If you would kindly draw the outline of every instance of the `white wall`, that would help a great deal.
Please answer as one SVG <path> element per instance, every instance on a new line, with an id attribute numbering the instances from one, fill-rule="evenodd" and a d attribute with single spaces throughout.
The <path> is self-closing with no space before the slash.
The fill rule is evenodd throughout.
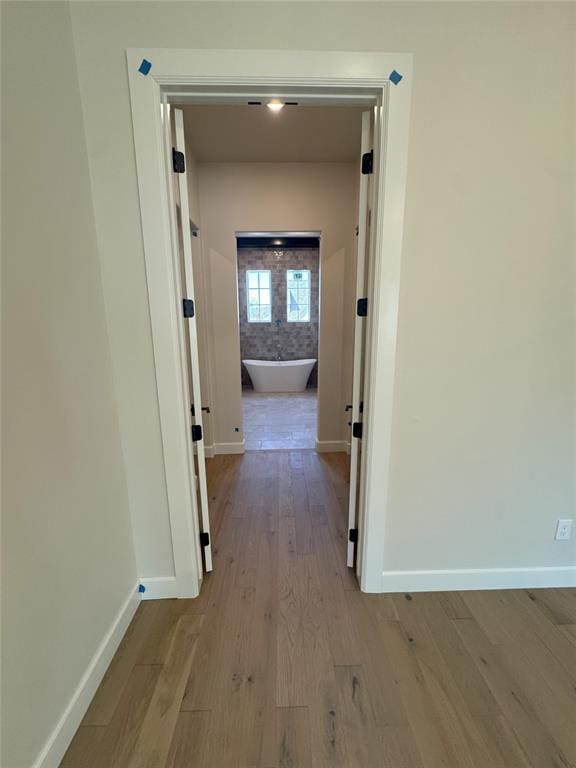
<path id="1" fill-rule="evenodd" d="M 239 231 L 321 231 L 321 274 L 319 364 L 319 408 L 318 441 L 341 444 L 347 437 L 344 394 L 350 371 L 344 369 L 344 328 L 354 320 L 349 311 L 346 324 L 345 299 L 345 273 L 354 260 L 356 165 L 349 163 L 204 163 L 197 165 L 201 216 L 203 265 L 210 276 L 210 298 L 205 304 L 211 326 L 210 345 L 213 351 L 213 416 L 215 445 L 220 446 L 243 442 L 242 432 L 235 432 L 234 427 L 242 427 L 242 417 L 237 292 L 237 257 L 235 233 Z"/>
<path id="2" fill-rule="evenodd" d="M 3 363 L 3 449 L 2 650 L 3 750 L 0 762 L 4 768 L 29 768 L 54 730 L 98 647 L 130 594 L 135 595 L 136 576 L 126 483 L 113 382 L 91 199 L 87 157 L 68 4 L 42 3 L 2 3 L 2 29 Z"/>
<path id="3" fill-rule="evenodd" d="M 393 429 L 390 508 L 382 550 L 382 570 L 559 566 L 574 563 L 574 542 L 553 542 L 555 518 L 573 516 L 574 306 L 573 158 L 574 146 L 573 78 L 574 5 L 566 3 L 287 3 L 87 2 L 73 4 L 72 15 L 86 125 L 92 182 L 127 468 L 134 514 L 154 532 L 146 551 L 147 567 L 167 570 L 165 504 L 149 322 L 146 308 L 144 270 L 124 49 L 128 47 L 269 47 L 299 49 L 408 51 L 415 54 L 413 98 Z"/>

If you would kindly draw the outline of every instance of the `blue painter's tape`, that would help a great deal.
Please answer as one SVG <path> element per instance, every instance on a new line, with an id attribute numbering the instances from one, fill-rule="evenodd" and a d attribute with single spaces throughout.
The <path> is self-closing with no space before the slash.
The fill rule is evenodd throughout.
<path id="1" fill-rule="evenodd" d="M 138 71 L 144 75 L 148 74 L 152 66 L 151 62 L 145 59 L 143 59 L 138 69 Z"/>
<path id="2" fill-rule="evenodd" d="M 394 85 L 398 85 L 401 80 L 403 79 L 403 75 L 398 72 L 394 70 L 390 73 L 389 78 L 390 80 Z"/>
<path id="3" fill-rule="evenodd" d="M 140 593 L 144 593 L 146 591 L 146 587 L 142 584 L 140 584 L 138 588 L 138 592 Z"/>

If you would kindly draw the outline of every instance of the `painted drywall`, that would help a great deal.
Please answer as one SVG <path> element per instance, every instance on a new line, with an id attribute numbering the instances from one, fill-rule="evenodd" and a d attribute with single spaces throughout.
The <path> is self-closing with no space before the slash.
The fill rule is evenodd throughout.
<path id="1" fill-rule="evenodd" d="M 346 423 L 342 385 L 344 373 L 342 366 L 345 317 L 343 309 L 345 264 L 354 257 L 355 236 L 354 221 L 357 166 L 349 163 L 198 163 L 203 259 L 205 266 L 210 273 L 211 292 L 210 301 L 212 331 L 211 344 L 215 350 L 213 375 L 215 410 L 215 444 L 239 443 L 243 440 L 240 371 L 240 337 L 238 325 L 237 252 L 235 233 L 240 231 L 321 231 L 320 266 L 321 278 L 318 383 L 318 442 L 343 442 L 346 438 Z M 348 316 L 347 323 L 353 323 L 353 316 Z"/>
<path id="2" fill-rule="evenodd" d="M 2 298 L 3 355 L 2 622 L 2 767 L 30 768 L 56 726 L 90 662 L 136 582 L 129 507 L 97 251 L 84 132 L 68 4 L 40 3 L 2 3 L 2 142 L 3 253 Z"/>
<path id="3" fill-rule="evenodd" d="M 575 542 L 553 542 L 555 519 L 574 516 L 574 234 L 573 230 L 574 78 L 574 5 L 567 3 L 314 2 L 292 3 L 83 2 L 73 4 L 72 12 L 114 363 L 132 502 L 154 495 L 156 514 L 167 516 L 158 459 L 161 446 L 156 404 L 129 102 L 124 53 L 128 46 L 301 49 L 408 51 L 415 55 L 395 396 L 389 510 L 382 550 L 382 570 L 520 566 L 557 566 L 574 563 Z M 148 395 L 133 400 L 133 381 Z"/>

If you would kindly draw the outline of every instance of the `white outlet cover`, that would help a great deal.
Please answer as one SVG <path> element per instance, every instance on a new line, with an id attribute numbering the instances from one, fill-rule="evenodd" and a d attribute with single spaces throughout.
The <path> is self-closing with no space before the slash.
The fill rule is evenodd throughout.
<path id="1" fill-rule="evenodd" d="M 559 519 L 557 523 L 555 538 L 557 540 L 567 540 L 571 538 L 572 531 L 573 521 L 572 519 Z"/>

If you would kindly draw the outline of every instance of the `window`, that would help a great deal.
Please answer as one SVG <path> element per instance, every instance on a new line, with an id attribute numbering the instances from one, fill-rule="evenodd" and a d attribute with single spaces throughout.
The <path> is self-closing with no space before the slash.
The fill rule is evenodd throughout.
<path id="1" fill-rule="evenodd" d="M 310 322 L 311 273 L 310 270 L 287 270 L 287 318 L 288 322 Z"/>
<path id="2" fill-rule="evenodd" d="M 248 322 L 271 322 L 271 292 L 270 288 L 271 274 L 270 270 L 247 270 L 246 275 L 247 303 L 247 316 Z"/>

